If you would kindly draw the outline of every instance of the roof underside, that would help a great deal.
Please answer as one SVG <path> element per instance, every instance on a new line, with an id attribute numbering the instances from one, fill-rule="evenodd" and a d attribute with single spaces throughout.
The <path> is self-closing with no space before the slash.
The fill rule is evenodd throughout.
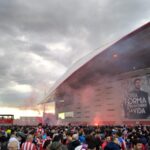
<path id="1" fill-rule="evenodd" d="M 89 83 L 90 80 L 92 80 L 92 83 L 96 82 L 98 78 L 105 75 L 110 76 L 119 74 L 135 70 L 137 70 L 150 67 L 150 23 L 148 23 L 135 31 L 126 36 L 97 55 L 93 58 L 87 62 L 73 73 L 57 87 L 56 86 L 57 91 L 61 90 L 64 85 L 68 85 L 72 87 L 73 88 L 78 88 L 83 84 Z M 93 81 L 93 76 L 96 76 L 94 77 L 95 81 Z"/>

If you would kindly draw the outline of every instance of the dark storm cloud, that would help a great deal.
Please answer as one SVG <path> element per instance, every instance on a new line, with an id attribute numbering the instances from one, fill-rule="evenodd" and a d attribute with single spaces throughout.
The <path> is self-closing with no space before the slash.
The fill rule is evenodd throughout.
<path id="1" fill-rule="evenodd" d="M 24 101 L 26 94 L 21 95 L 20 93 L 12 90 L 10 93 L 9 88 L 14 81 L 19 86 L 24 85 L 31 86 L 33 91 L 41 91 L 40 86 L 44 86 L 49 87 L 72 65 L 74 61 L 80 58 L 95 49 L 113 41 L 131 31 L 150 20 L 150 11 L 149 7 L 150 3 L 149 0 L 128 0 L 124 1 L 116 0 L 117 1 L 109 0 L 82 0 L 72 0 L 74 1 L 66 0 L 65 1 L 59 0 L 46 0 L 42 1 L 38 0 L 32 0 L 28 1 L 24 0 L 0 0 L 0 71 L 0 85 L 1 93 L 0 100 L 2 103 L 6 101 L 6 105 L 11 103 L 10 100 L 12 100 L 14 104 L 22 104 L 21 99 Z M 36 92 L 38 96 L 41 95 Z"/>

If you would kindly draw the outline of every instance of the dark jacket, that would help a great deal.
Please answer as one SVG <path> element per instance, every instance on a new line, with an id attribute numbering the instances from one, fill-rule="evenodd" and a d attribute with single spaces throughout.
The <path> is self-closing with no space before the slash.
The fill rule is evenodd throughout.
<path id="1" fill-rule="evenodd" d="M 68 147 L 68 150 L 73 150 L 78 146 L 80 145 L 80 142 L 77 140 L 70 142 L 67 147 Z"/>
<path id="2" fill-rule="evenodd" d="M 121 150 L 120 146 L 117 144 L 113 142 L 109 142 L 111 143 L 108 143 L 104 149 L 105 150 Z"/>

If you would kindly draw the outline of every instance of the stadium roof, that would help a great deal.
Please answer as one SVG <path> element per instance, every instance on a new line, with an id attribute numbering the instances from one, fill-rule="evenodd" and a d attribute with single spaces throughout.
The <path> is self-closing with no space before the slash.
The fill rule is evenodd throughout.
<path id="1" fill-rule="evenodd" d="M 100 75 L 114 75 L 119 74 L 130 71 L 142 69 L 150 67 L 150 22 L 148 22 L 148 23 L 144 25 L 136 30 L 130 33 L 116 42 L 115 42 L 104 48 L 94 51 L 81 59 L 68 70 L 54 85 L 51 89 L 50 88 L 49 95 L 41 102 L 44 103 L 52 101 L 51 97 L 57 88 L 58 90 L 62 85 L 67 84 L 72 85 L 72 87 L 77 83 L 81 84 L 85 83 L 86 80 L 90 80 L 90 78 L 93 74 L 94 73 Z"/>

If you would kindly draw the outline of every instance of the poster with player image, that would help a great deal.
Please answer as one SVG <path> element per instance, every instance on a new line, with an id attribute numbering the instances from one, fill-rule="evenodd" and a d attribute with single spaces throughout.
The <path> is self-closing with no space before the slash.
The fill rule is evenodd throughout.
<path id="1" fill-rule="evenodd" d="M 149 96 L 150 92 L 149 87 L 150 89 L 148 80 L 149 78 L 145 76 L 146 77 L 137 78 L 131 79 L 133 80 L 128 81 L 128 86 L 126 87 L 127 89 L 125 96 L 123 107 L 124 107 L 124 114 L 125 118 L 130 119 L 146 119 L 150 118 L 150 107 Z"/>

